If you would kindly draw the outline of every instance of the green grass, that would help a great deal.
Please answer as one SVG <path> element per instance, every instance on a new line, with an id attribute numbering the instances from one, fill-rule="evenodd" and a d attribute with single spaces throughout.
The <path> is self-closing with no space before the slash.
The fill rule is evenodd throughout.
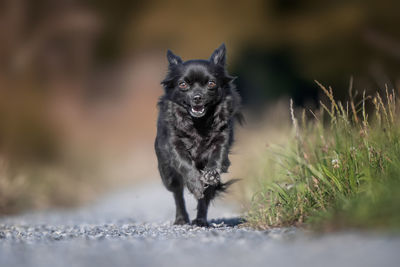
<path id="1" fill-rule="evenodd" d="M 400 126 L 395 94 L 386 89 L 384 98 L 378 93 L 372 96 L 361 95 L 358 102 L 350 89 L 350 101 L 343 104 L 334 98 L 332 88 L 326 88 L 318 83 L 329 100 L 327 105 L 321 102 L 321 109 L 316 112 L 309 111 L 313 118 L 308 120 L 306 110 L 297 115 L 291 103 L 290 108 L 293 127 L 293 135 L 285 146 L 271 146 L 263 157 L 263 174 L 255 177 L 259 182 L 259 190 L 254 194 L 247 220 L 250 225 L 260 228 L 294 225 L 321 227 L 330 229 L 344 227 L 371 228 L 400 228 Z"/>

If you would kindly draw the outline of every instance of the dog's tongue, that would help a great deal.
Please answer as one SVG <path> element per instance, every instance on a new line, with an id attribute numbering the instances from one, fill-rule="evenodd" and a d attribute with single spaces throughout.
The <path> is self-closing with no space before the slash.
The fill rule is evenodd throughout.
<path id="1" fill-rule="evenodd" d="M 203 106 L 195 106 L 194 105 L 193 110 L 198 111 L 202 111 L 203 110 Z"/>

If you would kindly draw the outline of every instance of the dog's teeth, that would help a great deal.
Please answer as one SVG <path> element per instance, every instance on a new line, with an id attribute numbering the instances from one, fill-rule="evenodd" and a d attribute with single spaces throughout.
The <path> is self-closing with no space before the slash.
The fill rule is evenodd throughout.
<path id="1" fill-rule="evenodd" d="M 191 110 L 192 113 L 198 115 L 200 115 L 204 113 L 205 112 L 205 108 L 204 107 L 200 110 L 197 110 L 192 107 Z"/>

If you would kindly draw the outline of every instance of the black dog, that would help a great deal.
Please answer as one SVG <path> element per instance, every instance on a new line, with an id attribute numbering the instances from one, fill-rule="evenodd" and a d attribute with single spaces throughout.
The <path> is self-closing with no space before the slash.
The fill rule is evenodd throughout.
<path id="1" fill-rule="evenodd" d="M 159 111 L 155 148 L 158 159 L 158 167 L 163 183 L 169 191 L 173 192 L 176 206 L 176 217 L 175 224 L 185 224 L 190 222 L 185 206 L 183 191 L 185 185 L 198 200 L 197 217 L 192 223 L 199 226 L 208 226 L 207 217 L 208 205 L 218 192 L 223 192 L 234 180 L 222 183 L 220 177 L 221 173 L 227 172 L 230 162 L 228 158 L 228 154 L 233 141 L 234 121 L 237 120 L 241 123 L 244 119 L 240 110 L 240 97 L 233 84 L 234 77 L 230 76 L 225 69 L 225 44 L 214 51 L 209 60 L 191 60 L 183 62 L 180 58 L 168 50 L 167 57 L 169 63 L 168 74 L 162 82 L 165 92 L 158 103 Z"/>

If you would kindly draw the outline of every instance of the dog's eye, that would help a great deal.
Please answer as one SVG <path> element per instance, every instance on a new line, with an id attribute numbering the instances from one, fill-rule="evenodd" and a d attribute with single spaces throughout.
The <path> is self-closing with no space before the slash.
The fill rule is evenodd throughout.
<path id="1" fill-rule="evenodd" d="M 188 84 L 185 82 L 181 82 L 178 84 L 180 89 L 184 90 L 188 89 Z"/>
<path id="2" fill-rule="evenodd" d="M 208 88 L 214 88 L 216 85 L 215 81 L 210 80 L 209 82 L 208 80 Z"/>

